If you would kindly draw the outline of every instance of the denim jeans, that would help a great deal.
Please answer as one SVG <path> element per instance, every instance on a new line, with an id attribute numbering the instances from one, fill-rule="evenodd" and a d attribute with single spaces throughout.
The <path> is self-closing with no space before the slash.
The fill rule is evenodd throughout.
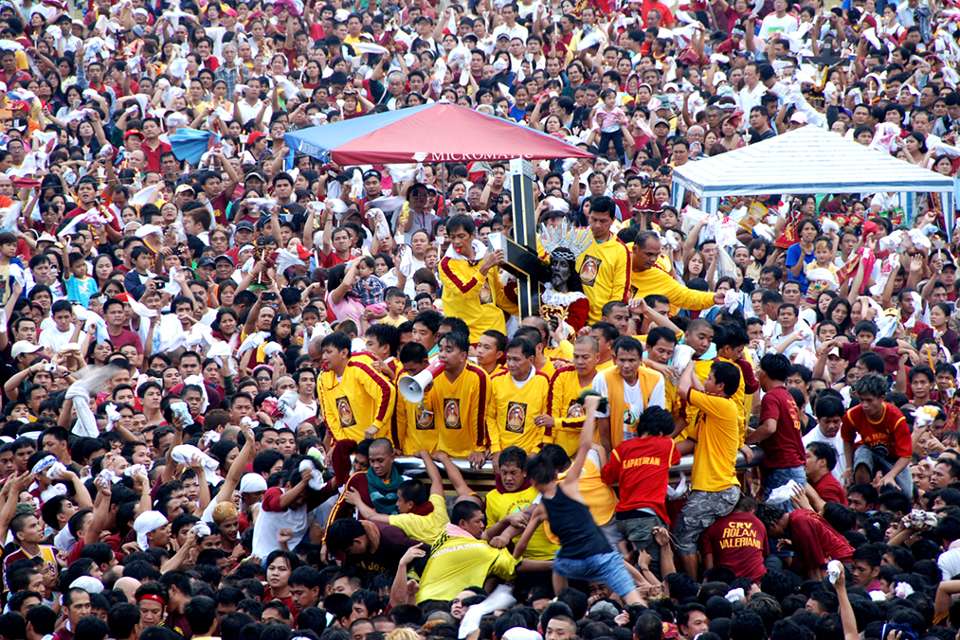
<path id="1" fill-rule="evenodd" d="M 553 567 L 554 572 L 561 576 L 570 579 L 604 583 L 619 596 L 624 597 L 637 587 L 624 565 L 625 560 L 618 550 L 607 553 L 594 555 L 584 558 L 575 558 L 555 557 Z"/>
<path id="2" fill-rule="evenodd" d="M 763 478 L 761 495 L 763 501 L 766 501 L 769 495 L 774 489 L 787 484 L 789 480 L 793 480 L 802 487 L 806 485 L 806 480 L 805 469 L 802 465 L 798 467 L 779 468 L 763 470 Z M 791 501 L 787 501 L 777 504 L 787 512 L 794 510 L 793 505 Z"/>

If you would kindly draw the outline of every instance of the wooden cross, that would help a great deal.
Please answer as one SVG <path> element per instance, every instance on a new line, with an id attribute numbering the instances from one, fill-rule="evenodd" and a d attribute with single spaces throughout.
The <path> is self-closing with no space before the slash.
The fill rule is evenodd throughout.
<path id="1" fill-rule="evenodd" d="M 510 161 L 512 179 L 512 222 L 512 238 L 504 238 L 505 268 L 517 277 L 517 290 L 520 319 L 539 314 L 541 264 L 538 257 L 537 238 L 536 206 L 534 194 L 534 174 L 532 165 L 528 160 L 516 159 Z"/>

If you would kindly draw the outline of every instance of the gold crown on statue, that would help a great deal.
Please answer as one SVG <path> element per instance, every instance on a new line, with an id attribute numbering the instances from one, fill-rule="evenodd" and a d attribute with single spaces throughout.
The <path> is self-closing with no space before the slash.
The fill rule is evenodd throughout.
<path id="1" fill-rule="evenodd" d="M 540 304 L 540 313 L 542 318 L 546 320 L 557 320 L 558 324 L 564 322 L 568 315 L 568 311 L 567 306 L 551 304 Z"/>
<path id="2" fill-rule="evenodd" d="M 547 253 L 552 255 L 557 251 L 563 249 L 571 253 L 575 260 L 588 249 L 593 242 L 593 236 L 590 228 L 583 228 L 572 225 L 568 220 L 564 219 L 556 226 L 542 225 L 540 232 L 540 237 L 543 248 Z"/>

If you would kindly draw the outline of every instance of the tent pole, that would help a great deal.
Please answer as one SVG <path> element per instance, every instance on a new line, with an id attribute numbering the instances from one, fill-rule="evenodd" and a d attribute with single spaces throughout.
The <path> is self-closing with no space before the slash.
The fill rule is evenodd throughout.
<path id="1" fill-rule="evenodd" d="M 952 237 L 954 230 L 956 209 L 955 192 L 942 192 L 941 197 L 944 219 L 948 241 L 952 241 Z"/>

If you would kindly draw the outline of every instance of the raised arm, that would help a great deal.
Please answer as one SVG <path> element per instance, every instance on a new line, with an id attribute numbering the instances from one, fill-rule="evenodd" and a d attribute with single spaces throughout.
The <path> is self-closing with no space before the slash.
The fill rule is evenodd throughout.
<path id="1" fill-rule="evenodd" d="M 596 413 L 601 399 L 599 395 L 588 395 L 584 401 L 585 419 L 581 432 L 577 451 L 573 461 L 563 481 L 564 485 L 568 487 L 576 487 L 579 482 L 580 475 L 587 456 L 593 445 L 593 439 L 596 423 Z"/>
<path id="2" fill-rule="evenodd" d="M 442 464 L 448 478 L 456 491 L 458 496 L 468 496 L 476 494 L 467 484 L 459 468 L 449 456 L 446 452 L 439 451 L 434 454 L 434 458 Z"/>
<path id="3" fill-rule="evenodd" d="M 423 462 L 425 470 L 431 482 L 431 494 L 442 496 L 444 493 L 443 480 L 438 468 L 428 452 L 420 451 L 419 456 Z"/>

